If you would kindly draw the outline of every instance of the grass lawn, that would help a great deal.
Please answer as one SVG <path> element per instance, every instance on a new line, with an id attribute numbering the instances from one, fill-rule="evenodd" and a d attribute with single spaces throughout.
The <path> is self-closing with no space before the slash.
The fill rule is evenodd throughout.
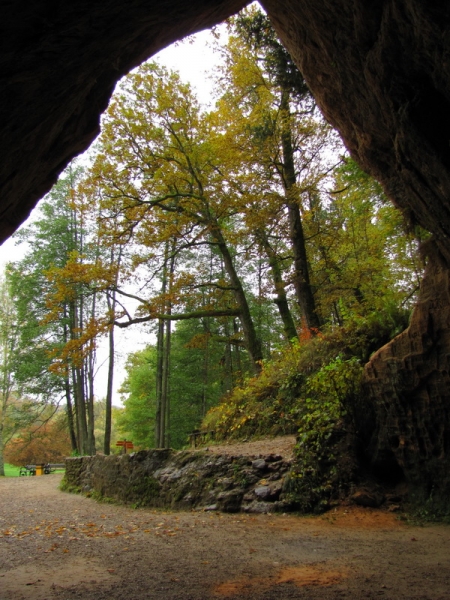
<path id="1" fill-rule="evenodd" d="M 5 463 L 5 476 L 8 477 L 14 477 L 19 476 L 19 472 L 20 468 L 7 463 Z M 60 473 L 64 473 L 65 469 L 57 469 L 53 472 Z"/>
<path id="2" fill-rule="evenodd" d="M 10 477 L 19 476 L 19 467 L 16 467 L 7 463 L 5 463 L 5 476 Z"/>

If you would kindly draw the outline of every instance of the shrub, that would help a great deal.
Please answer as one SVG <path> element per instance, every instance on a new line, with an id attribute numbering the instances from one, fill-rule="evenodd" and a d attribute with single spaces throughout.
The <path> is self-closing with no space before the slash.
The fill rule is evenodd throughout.
<path id="1" fill-rule="evenodd" d="M 396 316 L 390 313 L 386 316 L 372 315 L 365 319 L 354 320 L 346 327 L 333 329 L 324 334 L 320 334 L 302 344 L 297 343 L 281 351 L 270 360 L 263 363 L 261 374 L 246 381 L 223 398 L 221 403 L 208 412 L 202 424 L 202 429 L 215 432 L 216 440 L 293 433 L 298 429 L 303 404 L 313 391 L 321 397 L 327 394 L 327 386 L 335 385 L 338 396 L 344 397 L 343 389 L 350 389 L 352 379 L 356 376 L 355 385 L 359 382 L 360 365 L 367 361 L 371 353 L 384 344 L 405 325 L 403 312 Z M 346 409 L 353 418 L 355 394 L 349 392 Z"/>
<path id="2" fill-rule="evenodd" d="M 289 489 L 292 498 L 302 511 L 321 510 L 327 508 L 331 499 L 338 496 L 349 485 L 354 474 L 354 462 L 351 450 L 352 442 L 352 428 L 347 407 L 353 406 L 360 396 L 362 366 L 356 357 L 346 360 L 339 355 L 308 378 L 305 388 L 307 393 L 299 420 L 298 440 L 295 451 L 295 464 L 290 476 Z"/>

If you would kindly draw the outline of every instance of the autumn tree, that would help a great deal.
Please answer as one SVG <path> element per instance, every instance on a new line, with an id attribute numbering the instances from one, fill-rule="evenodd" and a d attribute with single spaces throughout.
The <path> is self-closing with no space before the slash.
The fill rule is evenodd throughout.
<path id="1" fill-rule="evenodd" d="M 311 253 L 313 257 L 314 279 L 317 290 L 319 309 L 323 319 L 339 325 L 350 319 L 366 317 L 370 314 L 409 309 L 412 305 L 419 288 L 423 267 L 419 252 L 419 241 L 426 233 L 419 230 L 413 232 L 409 231 L 402 214 L 389 203 L 377 182 L 364 172 L 351 159 L 347 159 L 334 172 L 334 184 L 325 200 L 312 199 L 313 206 L 308 216 L 306 228 L 313 241 Z"/>
<path id="2" fill-rule="evenodd" d="M 314 104 L 301 75 L 288 54 L 277 39 L 268 19 L 256 9 L 250 8 L 231 22 L 231 35 L 225 50 L 225 66 L 222 70 L 220 81 L 222 91 L 217 111 L 229 150 L 230 159 L 235 161 L 235 181 L 231 185 L 239 189 L 241 196 L 241 209 L 248 233 L 260 252 L 266 256 L 278 307 L 287 339 L 297 338 L 297 327 L 292 316 L 287 290 L 293 288 L 301 319 L 307 330 L 313 333 L 320 328 L 320 316 L 317 310 L 314 287 L 311 281 L 311 267 L 308 255 L 308 240 L 304 230 L 304 215 L 307 210 L 306 199 L 312 191 L 322 194 L 336 155 L 331 159 L 335 136 L 314 108 Z"/>
<path id="3" fill-rule="evenodd" d="M 43 403 L 32 400 L 23 395 L 23 391 L 16 377 L 17 368 L 19 363 L 18 358 L 18 348 L 20 324 L 18 319 L 10 284 L 7 277 L 3 276 L 0 282 L 0 476 L 4 476 L 4 458 L 6 450 L 19 430 L 37 418 L 42 410 Z"/>
<path id="4" fill-rule="evenodd" d="M 103 201 L 101 188 L 85 177 L 76 188 L 77 205 L 90 221 L 90 234 L 88 242 L 90 252 L 84 256 L 82 264 L 82 278 L 87 292 L 93 297 L 96 310 L 92 313 L 91 325 L 87 330 L 87 336 L 80 340 L 82 346 L 88 342 L 95 345 L 101 336 L 107 336 L 108 342 L 108 362 L 105 401 L 104 428 L 101 436 L 103 440 L 102 448 L 106 455 L 110 455 L 111 445 L 112 423 L 112 404 L 115 364 L 115 321 L 118 310 L 122 315 L 117 296 L 117 290 L 122 279 L 127 279 L 125 260 L 129 235 L 116 237 L 118 216 L 114 203 Z"/>
<path id="5" fill-rule="evenodd" d="M 171 304 L 174 309 L 184 309 L 183 313 L 167 315 L 161 312 L 166 303 L 166 292 L 161 292 L 152 298 L 141 297 L 141 310 L 147 315 L 116 324 L 126 325 L 156 318 L 175 320 L 204 316 L 238 315 L 241 325 L 243 338 L 256 373 L 262 358 L 261 343 L 256 334 L 246 292 L 236 265 L 233 228 L 235 216 L 240 212 L 236 204 L 237 196 L 224 182 L 220 171 L 221 157 L 217 151 L 220 134 L 206 114 L 201 113 L 189 87 L 181 84 L 177 75 L 167 72 L 152 62 L 140 67 L 138 72 L 129 76 L 108 110 L 101 139 L 102 151 L 93 170 L 93 177 L 102 187 L 104 196 L 116 203 L 120 198 L 124 232 L 133 229 L 135 243 L 141 243 L 149 249 L 154 261 L 158 254 L 162 265 L 166 240 L 175 239 L 172 251 L 180 257 L 186 248 L 213 245 L 219 252 L 227 279 L 209 284 L 212 302 L 219 296 L 214 292 L 224 292 L 226 303 L 223 308 L 214 306 L 196 311 L 191 283 L 194 275 L 179 270 L 174 274 L 171 286 Z M 189 287 L 189 298 L 183 294 Z M 199 288 L 206 285 L 198 281 Z"/>
<path id="6" fill-rule="evenodd" d="M 303 114 L 313 111 L 314 103 L 302 76 L 288 53 L 277 38 L 267 16 L 259 11 L 252 13 L 251 9 L 236 18 L 236 30 L 250 44 L 256 59 L 262 61 L 266 77 L 278 97 L 277 131 L 279 142 L 278 164 L 274 161 L 284 192 L 289 224 L 289 235 L 293 253 L 293 282 L 301 312 L 308 329 L 313 332 L 320 329 L 320 320 L 316 310 L 315 300 L 310 278 L 310 269 L 307 255 L 305 234 L 301 214 L 301 199 L 298 186 L 299 165 L 296 161 L 296 152 L 300 155 L 304 154 L 305 140 L 303 136 L 298 137 L 299 130 L 295 130 L 294 116 L 292 112 L 294 103 L 298 113 Z M 300 170 L 306 167 L 302 164 Z M 301 120 L 297 118 L 297 123 Z"/>
<path id="7" fill-rule="evenodd" d="M 5 455 L 9 463 L 18 466 L 29 464 L 44 463 L 61 463 L 71 452 L 70 438 L 65 415 L 60 413 L 50 418 L 46 418 L 45 412 L 40 419 L 17 432 L 17 435 L 13 438 L 6 451 Z"/>
<path id="8" fill-rule="evenodd" d="M 87 209 L 82 196 L 76 192 L 83 172 L 72 165 L 63 175 L 41 205 L 39 217 L 18 234 L 19 239 L 28 243 L 28 250 L 24 259 L 11 266 L 11 277 L 17 296 L 17 307 L 23 323 L 21 330 L 21 347 L 24 353 L 17 373 L 29 390 L 41 396 L 48 394 L 54 399 L 64 397 L 73 452 L 88 454 L 95 452 L 94 426 L 94 379 L 96 367 L 96 336 L 107 331 L 111 318 L 104 309 L 103 320 L 99 318 L 100 299 L 98 290 L 105 287 L 105 279 L 110 282 L 113 270 L 106 268 L 101 260 L 98 239 L 95 235 L 96 217 Z"/>

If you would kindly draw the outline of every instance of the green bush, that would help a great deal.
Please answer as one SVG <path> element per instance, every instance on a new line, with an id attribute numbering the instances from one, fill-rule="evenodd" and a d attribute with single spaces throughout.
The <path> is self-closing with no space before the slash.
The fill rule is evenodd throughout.
<path id="1" fill-rule="evenodd" d="M 351 424 L 347 407 L 351 406 L 359 400 L 362 370 L 362 366 L 356 357 L 346 360 L 339 355 L 308 378 L 305 388 L 307 393 L 299 420 L 298 440 L 295 450 L 295 464 L 290 476 L 289 487 L 291 498 L 303 511 L 320 510 L 327 508 L 331 499 L 338 496 L 343 489 L 349 485 L 354 472 L 352 456 L 348 451 L 348 437 L 351 437 Z M 343 445 L 347 445 L 343 453 Z"/>

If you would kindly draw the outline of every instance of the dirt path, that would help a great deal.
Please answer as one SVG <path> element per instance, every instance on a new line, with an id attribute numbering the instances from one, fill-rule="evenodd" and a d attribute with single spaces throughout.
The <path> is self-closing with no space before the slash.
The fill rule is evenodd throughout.
<path id="1" fill-rule="evenodd" d="M 252 456 L 256 456 L 262 454 L 277 454 L 282 456 L 286 459 L 292 459 L 293 457 L 296 440 L 294 435 L 282 436 L 274 438 L 269 438 L 248 442 L 236 442 L 224 443 L 216 445 L 212 444 L 206 447 L 198 448 L 203 451 L 207 450 L 213 453 L 224 454 Z"/>
<path id="2" fill-rule="evenodd" d="M 87 600 L 140 600 L 144 599 L 189 600 L 245 599 L 252 600 L 366 598 L 450 599 L 450 528 L 445 526 L 411 527 L 401 523 L 391 514 L 365 509 L 342 509 L 318 518 L 260 515 L 256 516 L 203 513 L 172 513 L 101 504 L 85 497 L 63 493 L 58 490 L 59 474 L 44 477 L 4 478 L 0 479 L 0 600 L 43 600 L 81 598 Z"/>

